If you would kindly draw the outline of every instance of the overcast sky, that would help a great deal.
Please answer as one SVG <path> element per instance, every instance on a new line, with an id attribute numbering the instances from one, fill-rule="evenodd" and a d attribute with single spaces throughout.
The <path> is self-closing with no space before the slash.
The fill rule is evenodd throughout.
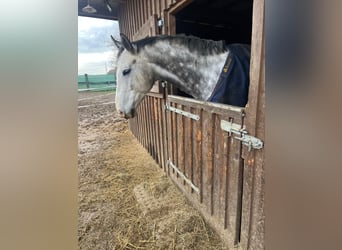
<path id="1" fill-rule="evenodd" d="M 110 35 L 112 35 L 117 39 L 119 39 L 119 30 L 118 23 L 115 21 L 100 19 L 96 18 L 78 17 L 78 74 L 106 74 L 106 66 L 108 71 L 113 68 L 113 59 L 117 53 L 113 50 L 117 47 L 114 47 Z"/>

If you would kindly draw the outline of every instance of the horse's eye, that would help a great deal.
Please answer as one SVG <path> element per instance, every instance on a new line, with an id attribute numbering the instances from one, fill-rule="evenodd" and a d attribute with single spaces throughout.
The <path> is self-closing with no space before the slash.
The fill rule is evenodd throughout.
<path id="1" fill-rule="evenodd" d="M 131 69 L 130 68 L 128 69 L 123 70 L 122 74 L 125 76 L 126 75 L 130 73 Z"/>

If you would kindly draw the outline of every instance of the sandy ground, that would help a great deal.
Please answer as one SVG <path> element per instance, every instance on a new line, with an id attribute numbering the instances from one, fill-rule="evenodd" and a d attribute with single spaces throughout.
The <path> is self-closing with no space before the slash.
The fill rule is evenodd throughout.
<path id="1" fill-rule="evenodd" d="M 79 249 L 86 250 L 111 249 L 224 249 L 218 237 L 206 224 L 198 212 L 192 207 L 145 150 L 128 130 L 127 121 L 116 116 L 113 92 L 84 92 L 79 94 L 79 167 Z"/>

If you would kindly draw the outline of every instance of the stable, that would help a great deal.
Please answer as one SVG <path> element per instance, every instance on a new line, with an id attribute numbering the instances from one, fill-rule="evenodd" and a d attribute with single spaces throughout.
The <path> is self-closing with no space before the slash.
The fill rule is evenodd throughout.
<path id="1" fill-rule="evenodd" d="M 160 34 L 186 34 L 214 40 L 224 40 L 228 43 L 242 43 L 251 44 L 250 79 L 248 102 L 246 107 L 241 107 L 194 100 L 170 84 L 163 82 L 156 82 L 153 88 L 138 107 L 137 116 L 129 120 L 130 130 L 196 208 L 202 213 L 206 220 L 217 232 L 229 248 L 234 247 L 245 250 L 264 249 L 264 151 L 263 146 L 265 139 L 265 95 L 264 14 L 265 4 L 263 0 L 125 0 L 93 1 L 92 5 L 99 11 L 95 13 L 84 13 L 81 8 L 86 5 L 86 1 L 79 0 L 79 15 L 119 20 L 120 32 L 122 32 L 132 41 Z"/>

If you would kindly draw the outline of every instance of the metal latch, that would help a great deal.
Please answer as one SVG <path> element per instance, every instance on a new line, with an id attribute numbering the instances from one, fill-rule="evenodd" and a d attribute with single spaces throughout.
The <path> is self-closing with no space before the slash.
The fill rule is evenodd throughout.
<path id="1" fill-rule="evenodd" d="M 169 105 L 165 105 L 166 110 L 168 110 L 182 115 L 198 121 L 199 119 L 200 121 L 200 117 L 199 116 L 186 111 L 184 111 L 180 109 L 178 109 Z"/>
<path id="2" fill-rule="evenodd" d="M 248 147 L 248 151 L 250 151 L 253 149 L 262 149 L 263 147 L 263 141 L 260 139 L 250 135 L 248 135 L 248 133 L 245 129 L 245 127 L 243 127 L 239 124 L 234 123 L 230 121 L 221 120 L 221 129 L 229 133 L 230 137 L 232 133 L 236 135 L 234 138 L 241 141 L 243 145 L 244 145 Z"/>

